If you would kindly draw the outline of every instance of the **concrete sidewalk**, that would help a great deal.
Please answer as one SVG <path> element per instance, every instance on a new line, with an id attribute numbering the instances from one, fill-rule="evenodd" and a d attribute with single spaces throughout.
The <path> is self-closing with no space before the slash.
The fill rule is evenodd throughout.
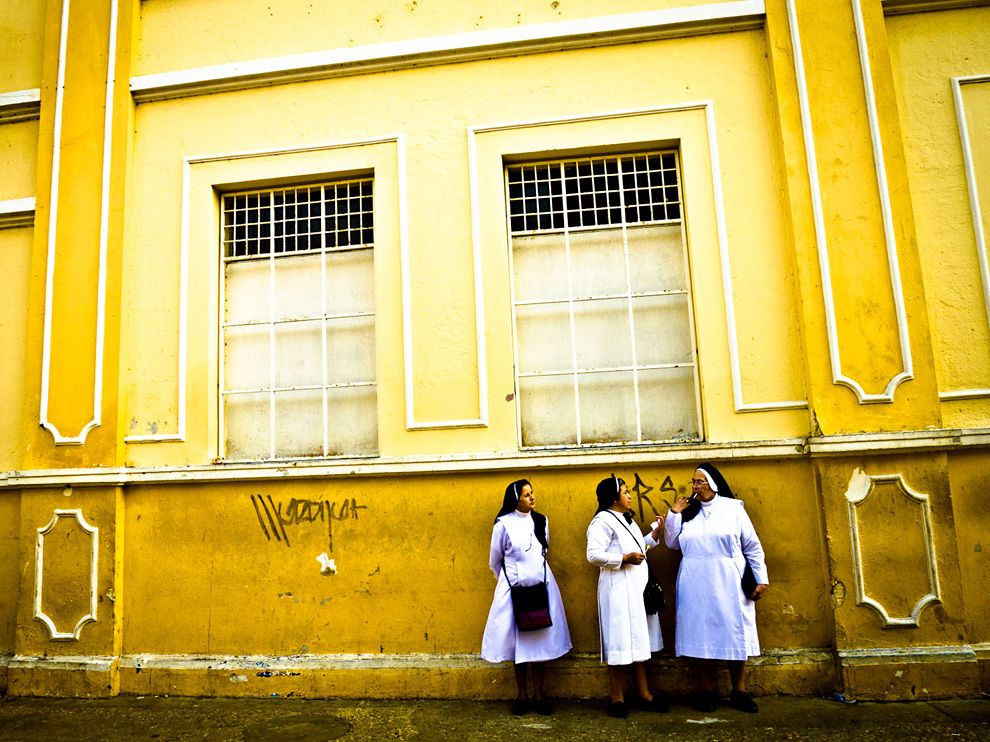
<path id="1" fill-rule="evenodd" d="M 716 713 L 702 714 L 676 703 L 667 715 L 633 711 L 627 720 L 612 719 L 604 713 L 604 701 L 560 702 L 552 716 L 511 716 L 506 702 L 436 701 L 335 701 L 288 698 L 254 699 L 135 697 L 93 700 L 24 698 L 0 700 L 0 740 L 79 742 L 85 741 L 141 739 L 170 740 L 437 740 L 626 740 L 663 739 L 690 740 L 859 740 L 990 740 L 990 700 L 966 700 L 844 704 L 827 699 L 759 697 L 760 712 L 751 716 L 721 706 Z"/>

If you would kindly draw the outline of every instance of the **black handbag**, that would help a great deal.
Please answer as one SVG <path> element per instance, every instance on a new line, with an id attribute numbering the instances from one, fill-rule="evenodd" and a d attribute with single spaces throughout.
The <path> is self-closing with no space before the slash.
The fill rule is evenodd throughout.
<path id="1" fill-rule="evenodd" d="M 757 582 L 752 569 L 747 562 L 741 580 L 741 585 L 744 596 L 750 600 L 757 586 Z"/>
<path id="2" fill-rule="evenodd" d="M 546 560 L 544 554 L 544 581 L 534 585 L 524 586 L 512 584 L 508 577 L 503 562 L 503 572 L 509 585 L 515 622 L 519 631 L 524 632 L 534 631 L 550 627 L 552 623 L 549 607 L 549 599 L 546 578 Z"/>
<path id="3" fill-rule="evenodd" d="M 657 581 L 653 579 L 651 572 L 643 593 L 645 611 L 649 615 L 653 615 L 662 612 L 665 608 L 665 598 L 661 587 Z M 630 529 L 611 511 L 609 511 L 626 529 L 635 539 L 635 537 Z M 649 565 L 647 567 L 649 571 Z"/>

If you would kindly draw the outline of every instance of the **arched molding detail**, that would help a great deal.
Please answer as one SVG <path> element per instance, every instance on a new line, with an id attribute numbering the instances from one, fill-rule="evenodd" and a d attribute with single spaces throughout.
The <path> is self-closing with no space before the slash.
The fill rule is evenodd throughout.
<path id="1" fill-rule="evenodd" d="M 857 604 L 870 607 L 880 616 L 883 628 L 918 627 L 920 614 L 928 604 L 941 601 L 941 597 L 931 519 L 929 496 L 911 489 L 901 473 L 878 475 L 870 475 L 858 468 L 854 472 L 845 495 L 847 502 Z M 925 546 L 926 569 L 928 578 L 927 592 L 918 599 L 908 616 L 891 616 L 888 610 L 878 601 L 867 594 L 866 590 L 860 533 L 857 514 L 857 508 L 863 505 L 875 491 L 877 484 L 894 484 L 900 493 L 921 508 L 922 533 Z"/>
<path id="2" fill-rule="evenodd" d="M 36 548 L 36 563 L 34 605 L 34 619 L 46 625 L 51 641 L 79 641 L 83 625 L 97 620 L 98 560 L 99 528 L 88 523 L 80 509 L 55 509 L 51 519 L 46 526 L 37 529 Z M 90 573 L 90 589 L 89 612 L 80 618 L 71 631 L 59 631 L 51 617 L 44 613 L 42 609 L 44 562 L 44 541 L 47 534 L 54 530 L 60 518 L 74 518 L 76 526 L 89 535 L 91 540 Z"/>

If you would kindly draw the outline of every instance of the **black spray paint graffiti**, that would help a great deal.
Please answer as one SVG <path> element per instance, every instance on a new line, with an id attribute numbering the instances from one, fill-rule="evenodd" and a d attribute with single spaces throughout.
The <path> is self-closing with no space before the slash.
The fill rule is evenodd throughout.
<path id="1" fill-rule="evenodd" d="M 333 521 L 357 520 L 359 511 L 368 509 L 368 506 L 358 504 L 355 498 L 345 499 L 339 503 L 323 500 L 309 500 L 292 498 L 283 509 L 283 502 L 275 502 L 270 495 L 252 494 L 251 500 L 263 533 L 268 541 L 274 541 L 289 547 L 290 543 L 286 527 L 302 524 L 319 522 L 327 524 L 328 552 L 333 553 Z"/>
<path id="2" fill-rule="evenodd" d="M 641 522 L 645 522 L 644 502 L 647 503 L 652 511 L 651 517 L 660 514 L 651 498 L 647 497 L 648 493 L 653 492 L 656 488 L 657 494 L 653 496 L 667 505 L 668 510 L 672 503 L 658 493 L 670 492 L 676 494 L 677 490 L 671 479 L 670 475 L 666 475 L 658 488 L 650 487 L 643 481 L 638 473 L 634 473 L 635 479 L 634 484 L 629 488 L 636 494 L 639 512 L 639 517 Z"/>

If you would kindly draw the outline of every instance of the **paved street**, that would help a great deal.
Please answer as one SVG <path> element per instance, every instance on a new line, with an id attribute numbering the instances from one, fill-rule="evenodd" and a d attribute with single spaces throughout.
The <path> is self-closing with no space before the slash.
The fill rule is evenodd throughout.
<path id="1" fill-rule="evenodd" d="M 716 713 L 702 714 L 676 703 L 668 715 L 634 711 L 626 721 L 606 717 L 603 701 L 561 702 L 552 716 L 510 716 L 507 703 L 458 701 L 336 701 L 288 698 L 254 699 L 122 697 L 104 700 L 38 699 L 0 699 L 0 740 L 73 742 L 128 739 L 233 741 L 238 740 L 460 740 L 633 740 L 656 739 L 697 740 L 869 740 L 990 740 L 990 699 L 876 704 L 872 703 L 847 704 L 825 699 L 772 697 L 760 698 L 761 713 L 749 716 L 721 706 Z"/>

